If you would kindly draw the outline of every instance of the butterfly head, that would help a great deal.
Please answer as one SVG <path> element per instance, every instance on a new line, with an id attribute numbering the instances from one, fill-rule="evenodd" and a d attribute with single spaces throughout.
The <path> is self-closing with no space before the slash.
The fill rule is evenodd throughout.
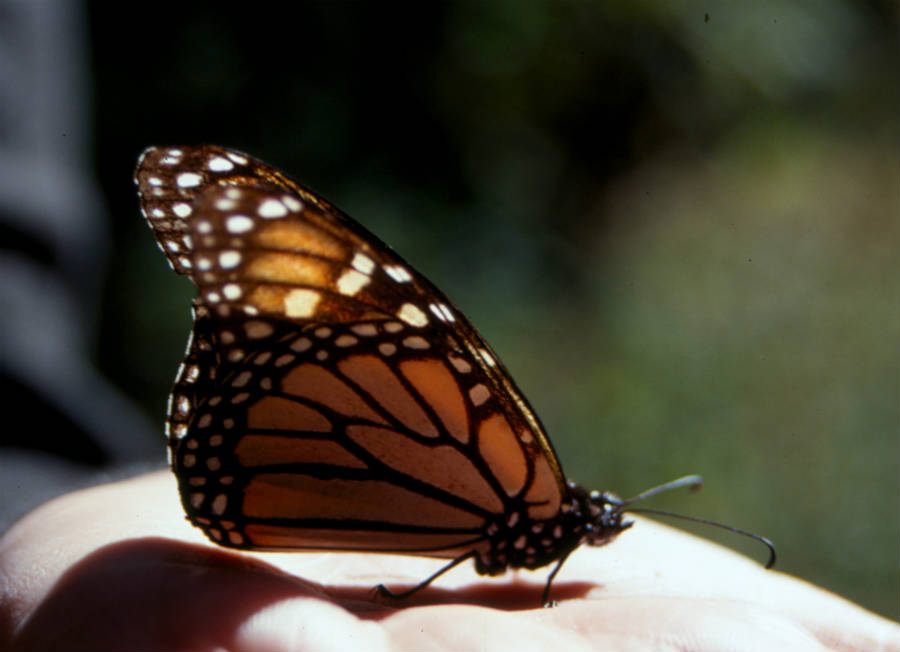
<path id="1" fill-rule="evenodd" d="M 592 546 L 598 546 L 607 544 L 617 537 L 621 532 L 631 527 L 634 521 L 624 521 L 625 502 L 618 496 L 610 491 L 589 491 L 572 482 L 568 482 L 569 490 L 574 505 L 573 516 L 581 524 L 580 541 Z"/>

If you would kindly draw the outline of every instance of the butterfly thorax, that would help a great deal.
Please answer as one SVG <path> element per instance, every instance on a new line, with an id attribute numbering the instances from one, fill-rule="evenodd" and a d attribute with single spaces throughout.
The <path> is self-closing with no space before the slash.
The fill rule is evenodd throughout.
<path id="1" fill-rule="evenodd" d="M 596 547 L 611 542 L 619 533 L 631 526 L 632 522 L 623 522 L 622 501 L 618 496 L 610 492 L 589 491 L 574 483 L 568 482 L 568 500 L 563 503 L 557 515 L 551 519 L 524 521 L 516 511 L 509 514 L 504 522 L 494 523 L 488 526 L 490 549 L 476 559 L 476 568 L 480 574 L 493 575 L 500 574 L 508 568 L 537 569 L 566 556 L 583 542 Z"/>

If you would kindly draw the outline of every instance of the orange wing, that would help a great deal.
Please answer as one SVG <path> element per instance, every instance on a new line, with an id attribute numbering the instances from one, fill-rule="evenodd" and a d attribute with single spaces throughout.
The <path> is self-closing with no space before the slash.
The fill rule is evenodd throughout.
<path id="1" fill-rule="evenodd" d="M 540 423 L 495 354 L 457 308 L 444 295 L 373 235 L 317 195 L 249 156 L 214 146 L 146 149 L 135 173 L 143 212 L 175 271 L 190 277 L 198 288 L 191 339 L 170 400 L 168 427 L 171 458 L 187 516 L 213 540 L 227 546 L 254 549 L 356 549 L 454 557 L 473 550 L 480 572 L 498 573 L 507 565 L 536 567 L 558 557 L 559 531 L 538 545 L 539 531 L 573 508 L 560 466 Z M 498 544 L 497 531 L 508 533 Z"/>

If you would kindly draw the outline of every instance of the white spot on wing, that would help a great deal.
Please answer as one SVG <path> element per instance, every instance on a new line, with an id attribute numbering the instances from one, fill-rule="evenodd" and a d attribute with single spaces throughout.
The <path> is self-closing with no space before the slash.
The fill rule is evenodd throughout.
<path id="1" fill-rule="evenodd" d="M 189 399 L 183 395 L 179 395 L 176 400 L 176 407 L 180 415 L 184 415 L 188 414 L 191 408 L 191 404 Z"/>
<path id="2" fill-rule="evenodd" d="M 370 275 L 375 266 L 374 261 L 366 255 L 362 253 L 357 253 L 351 262 L 351 266 L 360 272 L 367 275 Z"/>
<path id="3" fill-rule="evenodd" d="M 220 516 L 225 513 L 225 509 L 228 505 L 228 498 L 224 494 L 220 494 L 214 498 L 212 506 L 213 514 Z"/>
<path id="4" fill-rule="evenodd" d="M 269 219 L 283 217 L 289 213 L 285 205 L 280 201 L 273 199 L 267 199 L 260 204 L 257 210 L 257 214 L 261 217 Z"/>
<path id="5" fill-rule="evenodd" d="M 397 313 L 397 317 L 411 326 L 420 327 L 425 326 L 428 322 L 427 315 L 418 307 L 411 303 L 404 303 L 398 311 Z"/>
<path id="6" fill-rule="evenodd" d="M 243 371 L 234 378 L 231 382 L 231 387 L 244 387 L 249 381 L 252 377 L 252 373 L 249 371 Z"/>
<path id="7" fill-rule="evenodd" d="M 408 348 L 421 350 L 428 349 L 430 346 L 429 342 L 424 338 L 419 335 L 406 337 L 403 341 L 403 344 Z"/>
<path id="8" fill-rule="evenodd" d="M 203 181 L 202 175 L 192 172 L 181 172 L 176 178 L 176 182 L 179 187 L 186 188 L 199 186 Z"/>
<path id="9" fill-rule="evenodd" d="M 347 296 L 353 296 L 362 288 L 366 286 L 370 281 L 370 277 L 363 273 L 355 269 L 347 269 L 337 281 L 337 286 L 340 293 Z"/>
<path id="10" fill-rule="evenodd" d="M 296 198 L 289 195 L 282 196 L 282 201 L 291 211 L 295 212 L 299 212 L 302 210 L 303 206 L 302 202 Z"/>
<path id="11" fill-rule="evenodd" d="M 432 313 L 442 321 L 451 322 L 455 321 L 455 318 L 450 309 L 446 304 L 440 303 L 433 303 L 428 306 Z"/>
<path id="12" fill-rule="evenodd" d="M 486 364 L 491 367 L 494 367 L 496 364 L 493 357 L 484 349 L 478 349 L 478 352 Z"/>
<path id="13" fill-rule="evenodd" d="M 472 368 L 468 361 L 462 358 L 450 355 L 448 359 L 453 366 L 458 372 L 463 373 L 469 373 Z"/>
<path id="14" fill-rule="evenodd" d="M 469 390 L 469 396 L 474 406 L 480 406 L 488 399 L 490 395 L 489 391 L 485 385 L 478 383 Z"/>
<path id="15" fill-rule="evenodd" d="M 362 324 L 357 324 L 351 327 L 351 330 L 358 335 L 369 337 L 377 335 L 377 329 L 375 325 L 370 323 L 366 323 Z"/>
<path id="16" fill-rule="evenodd" d="M 222 291 L 223 296 L 227 299 L 232 301 L 237 299 L 241 297 L 242 293 L 241 289 L 239 285 L 232 283 L 230 283 L 223 286 Z"/>
<path id="17" fill-rule="evenodd" d="M 404 267 L 400 265 L 387 265 L 383 267 L 385 272 L 398 283 L 402 283 L 410 281 L 412 277 L 408 270 Z"/>
<path id="18" fill-rule="evenodd" d="M 216 172 L 226 172 L 231 170 L 234 168 L 234 164 L 226 158 L 220 156 L 216 156 L 208 161 L 207 166 L 209 170 Z"/>
<path id="19" fill-rule="evenodd" d="M 313 290 L 304 288 L 292 289 L 284 298 L 284 304 L 285 314 L 289 317 L 299 318 L 312 316 L 320 299 L 320 292 Z"/>
<path id="20" fill-rule="evenodd" d="M 312 345 L 312 341 L 308 338 L 304 337 L 300 337 L 291 344 L 290 347 L 293 350 L 299 353 L 308 350 Z"/>
<path id="21" fill-rule="evenodd" d="M 224 251 L 219 254 L 219 264 L 222 269 L 230 269 L 239 265 L 241 261 L 241 255 L 238 251 L 228 250 L 229 251 Z"/>
<path id="22" fill-rule="evenodd" d="M 245 215 L 232 215 L 226 219 L 226 229 L 233 234 L 241 234 L 250 231 L 253 227 L 253 220 Z M 221 203 L 230 200 L 220 200 Z"/>
<path id="23" fill-rule="evenodd" d="M 179 202 L 172 206 L 172 210 L 178 217 L 185 218 L 191 215 L 192 210 L 191 206 L 183 202 Z"/>

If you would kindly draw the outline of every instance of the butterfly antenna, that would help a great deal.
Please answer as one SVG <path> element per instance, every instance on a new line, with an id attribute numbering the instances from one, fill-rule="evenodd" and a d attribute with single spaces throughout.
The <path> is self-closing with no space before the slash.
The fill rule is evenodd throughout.
<path id="1" fill-rule="evenodd" d="M 703 485 L 703 480 L 701 476 L 697 475 L 687 475 L 671 481 L 646 490 L 629 499 L 622 502 L 622 507 L 626 508 L 633 504 L 640 502 L 658 494 L 687 486 L 692 490 L 699 490 Z"/>
<path id="2" fill-rule="evenodd" d="M 774 544 L 766 537 L 731 526 L 709 520 L 648 508 L 633 508 L 629 506 L 661 493 L 686 486 L 693 490 L 697 490 L 703 486 L 703 479 L 698 475 L 688 475 L 646 490 L 627 500 L 623 501 L 621 508 L 621 512 L 642 513 L 663 516 L 699 523 L 715 527 L 750 538 L 764 544 L 768 549 L 770 554 L 769 559 L 765 566 L 766 570 L 772 568 L 776 560 L 776 552 Z"/>

